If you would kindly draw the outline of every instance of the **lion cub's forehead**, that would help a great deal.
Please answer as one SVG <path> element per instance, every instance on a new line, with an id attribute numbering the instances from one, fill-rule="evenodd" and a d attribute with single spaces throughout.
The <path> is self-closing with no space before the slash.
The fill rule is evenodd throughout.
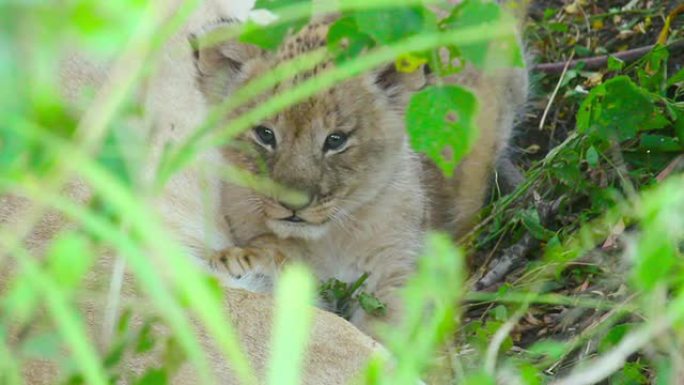
<path id="1" fill-rule="evenodd" d="M 350 79 L 321 92 L 310 98 L 286 109 L 277 115 L 277 120 L 300 133 L 304 131 L 327 131 L 341 125 L 345 125 L 355 119 L 354 115 L 360 114 L 359 108 L 364 109 L 370 106 L 366 103 L 360 102 L 367 97 L 367 91 L 359 79 Z M 312 51 L 326 47 L 328 30 L 334 19 L 328 19 L 309 24 L 296 34 L 287 38 L 273 57 L 271 63 L 274 67 L 280 64 Z M 330 60 L 324 60 L 309 70 L 301 72 L 289 80 L 279 84 L 272 92 L 282 92 L 326 70 L 335 64 Z"/>
<path id="2" fill-rule="evenodd" d="M 330 24 L 330 21 L 324 21 L 309 24 L 296 34 L 287 38 L 280 48 L 277 54 L 278 61 L 282 61 L 289 60 L 297 56 L 326 46 L 327 42 L 327 36 Z"/>
<path id="3" fill-rule="evenodd" d="M 302 55 L 318 49 L 324 49 L 327 44 L 327 35 L 330 24 L 329 20 L 309 24 L 296 34 L 287 38 L 275 55 L 272 63 L 274 67 L 291 60 Z M 293 77 L 292 83 L 296 84 L 312 77 L 327 69 L 332 66 L 332 61 L 326 59 L 319 63 L 309 70 L 301 72 Z"/>
<path id="4" fill-rule="evenodd" d="M 336 96 L 335 90 L 324 91 L 317 95 L 283 110 L 278 116 L 278 120 L 290 127 L 295 128 L 299 131 L 321 130 L 326 131 L 334 128 L 344 123 L 350 113 Z"/>

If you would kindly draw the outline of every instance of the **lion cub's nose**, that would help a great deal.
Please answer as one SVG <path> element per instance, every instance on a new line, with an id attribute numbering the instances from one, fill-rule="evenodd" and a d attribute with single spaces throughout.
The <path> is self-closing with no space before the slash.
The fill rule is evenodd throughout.
<path id="1" fill-rule="evenodd" d="M 313 198 L 309 195 L 306 197 L 307 198 L 295 203 L 283 201 L 278 201 L 279 204 L 283 207 L 294 212 L 305 209 L 306 208 L 312 203 Z"/>

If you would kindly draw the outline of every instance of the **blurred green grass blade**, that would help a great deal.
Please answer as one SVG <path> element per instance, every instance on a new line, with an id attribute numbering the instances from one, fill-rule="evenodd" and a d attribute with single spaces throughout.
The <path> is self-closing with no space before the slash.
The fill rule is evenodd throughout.
<path id="1" fill-rule="evenodd" d="M 7 338 L 3 323 L 0 323 L 0 383 L 8 385 L 21 385 L 23 382 L 20 371 L 20 365 L 11 353 L 6 341 Z"/>
<path id="2" fill-rule="evenodd" d="M 83 278 L 91 268 L 95 260 L 92 246 L 84 235 L 76 232 L 64 232 L 57 237 L 52 243 L 47 254 L 48 262 L 48 272 L 55 280 L 58 285 L 67 292 L 78 288 Z"/>
<path id="3" fill-rule="evenodd" d="M 217 343 L 222 352 L 230 362 L 239 379 L 246 384 L 252 384 L 257 381 L 241 348 L 231 322 L 225 317 L 225 306 L 215 295 L 196 266 L 164 229 L 155 211 L 141 202 L 114 176 L 110 174 L 96 162 L 85 157 L 81 150 L 74 147 L 63 140 L 52 135 L 46 130 L 40 130 L 27 123 L 20 132 L 43 142 L 57 153 L 70 154 L 71 162 L 65 165 L 70 167 L 72 172 L 78 173 L 98 195 L 115 210 L 125 215 L 132 231 L 138 235 L 144 244 L 152 248 L 149 255 L 161 255 L 165 258 L 164 265 L 168 267 L 169 277 L 185 298 L 192 298 L 189 305 L 198 316 Z M 155 293 L 155 301 L 159 300 L 169 304 L 174 302 L 167 291 L 159 287 L 160 279 L 147 257 L 139 252 L 129 254 L 136 249 L 134 245 L 127 255 L 132 266 L 137 267 L 134 271 L 142 282 Z M 112 245 L 119 249 L 126 237 L 121 237 Z M 100 219 L 94 215 L 93 220 Z M 59 205 L 55 209 L 63 209 Z"/>
<path id="4" fill-rule="evenodd" d="M 79 137 L 79 148 L 90 154 L 96 152 L 100 145 L 117 113 L 147 70 L 150 63 L 154 63 L 154 60 L 148 60 L 152 54 L 159 52 L 163 47 L 165 42 L 178 30 L 200 3 L 200 0 L 184 0 L 168 20 L 163 19 L 169 14 L 165 9 L 167 2 L 150 2 L 141 22 L 132 38 L 110 70 L 108 82 L 87 110 L 78 125 L 77 130 Z"/>
<path id="5" fill-rule="evenodd" d="M 50 191 L 41 190 L 39 186 L 31 185 L 25 185 L 18 188 L 0 180 L 0 186 L 20 195 L 26 196 L 41 203 L 57 208 L 67 217 L 80 223 L 85 229 L 115 245 L 122 256 L 126 257 L 132 269 L 142 284 L 143 289 L 158 308 L 186 351 L 190 360 L 198 370 L 202 379 L 210 380 L 208 364 L 201 347 L 197 341 L 197 336 L 192 333 L 192 326 L 185 316 L 181 307 L 171 295 L 147 257 L 142 252 L 140 247 L 113 225 L 104 219 L 86 208 Z M 6 235 L 0 232 L 0 238 Z"/>
<path id="6" fill-rule="evenodd" d="M 300 385 L 303 369 L 302 364 L 305 356 L 309 338 L 311 322 L 313 311 L 315 282 L 309 271 L 300 265 L 293 265 L 286 269 L 279 280 L 276 296 L 275 318 L 272 337 L 271 354 L 268 372 L 268 385 Z"/>
<path id="7" fill-rule="evenodd" d="M 414 385 L 419 382 L 425 370 L 441 345 L 456 328 L 458 301 L 462 296 L 464 285 L 464 259 L 462 251 L 454 247 L 449 237 L 445 234 L 431 233 L 426 240 L 426 249 L 419 261 L 418 272 L 407 284 L 403 291 L 405 312 L 401 323 L 386 332 L 384 341 L 395 359 L 395 366 L 388 375 L 382 378 L 382 383 L 389 385 Z"/>
<path id="8" fill-rule="evenodd" d="M 201 272 L 191 261 L 190 256 L 185 253 L 164 229 L 155 213 L 147 207 L 139 203 L 133 195 L 117 180 L 94 163 L 83 160 L 88 164 L 79 166 L 79 174 L 89 181 L 103 198 L 120 212 L 126 214 L 133 228 L 142 238 L 146 243 L 153 247 L 158 255 L 163 255 L 169 268 L 170 276 L 182 294 L 187 298 L 191 298 L 189 305 L 199 317 L 224 354 L 230 361 L 238 377 L 244 384 L 254 384 L 256 380 L 248 362 L 241 348 L 236 334 L 231 323 L 225 316 L 226 309 L 223 302 L 216 297 Z"/>
<path id="9" fill-rule="evenodd" d="M 3 236 L 0 240 L 6 250 L 11 250 L 12 255 L 21 267 L 27 278 L 31 280 L 34 287 L 41 291 L 49 313 L 55 322 L 59 333 L 63 339 L 70 347 L 75 359 L 85 378 L 89 384 L 98 385 L 108 385 L 107 376 L 100 362 L 99 354 L 85 332 L 86 328 L 79 316 L 78 312 L 70 306 L 60 287 L 53 282 L 50 276 L 41 271 L 31 255 L 26 252 L 20 243 L 15 240 Z"/>

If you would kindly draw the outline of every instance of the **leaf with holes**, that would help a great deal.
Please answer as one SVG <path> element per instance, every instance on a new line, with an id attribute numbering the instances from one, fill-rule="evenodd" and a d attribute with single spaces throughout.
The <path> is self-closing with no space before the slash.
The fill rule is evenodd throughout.
<path id="1" fill-rule="evenodd" d="M 329 29 L 327 40 L 328 48 L 335 58 L 336 63 L 340 63 L 352 58 L 357 57 L 365 49 L 373 47 L 374 43 L 373 39 L 367 34 L 359 30 L 356 20 L 352 17 L 345 17 L 335 22 Z"/>
<path id="2" fill-rule="evenodd" d="M 429 87 L 414 95 L 409 104 L 406 115 L 407 127 L 412 147 L 417 151 L 424 153 L 447 175 L 451 175 L 459 162 L 467 153 L 477 138 L 478 131 L 475 126 L 475 121 L 478 109 L 478 103 L 473 93 L 462 87 L 451 85 Z"/>
<path id="3" fill-rule="evenodd" d="M 522 67 L 524 62 L 521 48 L 516 38 L 515 23 L 511 22 L 510 34 L 498 39 L 483 39 L 473 43 L 458 45 L 462 57 L 477 67 L 482 68 Z M 465 29 L 486 24 L 497 26 L 504 21 L 512 20 L 511 16 L 501 10 L 500 6 L 493 2 L 484 2 L 480 0 L 466 0 L 456 7 L 449 16 L 440 23 L 444 28 L 453 29 Z"/>
<path id="4" fill-rule="evenodd" d="M 577 125 L 578 131 L 604 141 L 613 140 L 623 141 L 635 138 L 638 131 L 652 125 L 653 117 L 656 111 L 652 100 L 649 94 L 625 76 L 620 76 L 609 80 L 593 89 L 581 105 L 577 117 Z"/>
<path id="5" fill-rule="evenodd" d="M 391 43 L 427 30 L 435 28 L 436 20 L 428 13 L 420 7 L 396 7 L 388 9 L 374 9 L 357 12 L 354 16 L 359 30 L 371 36 L 377 43 L 384 44 Z"/>

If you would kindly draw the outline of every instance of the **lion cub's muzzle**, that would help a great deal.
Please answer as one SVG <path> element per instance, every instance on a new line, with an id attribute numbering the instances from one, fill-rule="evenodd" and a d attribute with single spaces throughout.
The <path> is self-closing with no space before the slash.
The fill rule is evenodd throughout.
<path id="1" fill-rule="evenodd" d="M 266 199 L 264 207 L 266 216 L 271 220 L 277 220 L 283 224 L 302 225 L 321 225 L 328 221 L 330 217 L 328 199 L 322 200 L 315 194 L 306 195 L 306 199 L 302 199 L 295 202 L 278 199 Z"/>
<path id="2" fill-rule="evenodd" d="M 264 200 L 264 213 L 266 217 L 266 223 L 271 230 L 279 237 L 284 238 L 289 238 L 318 239 L 327 232 L 328 223 L 332 217 L 332 207 L 327 203 L 314 198 L 304 202 L 295 204 L 279 201 L 275 199 L 268 199 Z"/>
<path id="3" fill-rule="evenodd" d="M 287 222 L 296 223 L 303 223 L 307 221 L 301 217 L 301 212 L 311 205 L 313 201 L 312 195 L 308 195 L 306 200 L 301 201 L 297 204 L 285 201 L 278 201 L 278 204 L 291 212 L 291 215 L 280 219 Z"/>

